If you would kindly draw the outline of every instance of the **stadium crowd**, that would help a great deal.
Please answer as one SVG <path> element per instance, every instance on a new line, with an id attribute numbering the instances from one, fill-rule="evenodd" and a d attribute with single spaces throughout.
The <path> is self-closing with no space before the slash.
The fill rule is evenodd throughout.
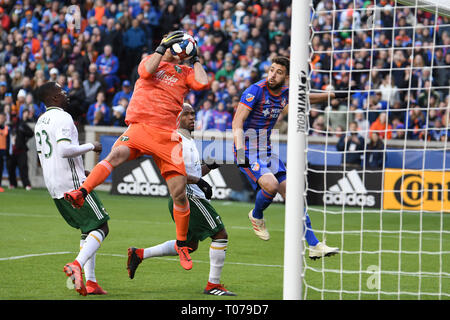
<path id="1" fill-rule="evenodd" d="M 72 116 L 81 130 L 84 124 L 123 126 L 127 107 L 137 76 L 137 65 L 142 57 L 152 53 L 164 34 L 175 29 L 183 29 L 195 37 L 202 62 L 210 77 L 210 90 L 190 93 L 186 98 L 197 111 L 196 130 L 231 130 L 231 121 L 242 91 L 251 84 L 265 77 L 272 58 L 278 55 L 289 57 L 291 30 L 291 0 L 285 0 L 210 0 L 206 1 L 172 0 L 96 0 L 80 1 L 24 0 L 14 1 L 2 0 L 0 10 L 0 112 L 5 114 L 7 125 L 17 121 L 35 121 L 46 108 L 37 101 L 36 88 L 48 80 L 56 81 L 68 92 Z M 355 121 L 362 136 L 369 130 L 379 130 L 382 139 L 401 138 L 439 140 L 446 139 L 449 125 L 450 33 L 449 19 L 440 17 L 438 30 L 434 34 L 435 16 L 422 10 L 396 9 L 394 18 L 393 1 L 376 1 L 379 8 L 373 15 L 373 1 L 355 0 L 314 0 L 311 75 L 311 90 L 354 90 L 349 101 L 331 100 L 329 104 L 311 106 L 310 119 L 311 134 L 340 136 L 348 129 L 350 122 Z M 77 4 L 81 11 L 80 30 L 68 28 L 67 19 L 68 7 Z M 284 134 L 287 130 L 287 118 L 280 117 L 276 127 Z M 334 3 L 337 10 L 334 16 L 330 13 Z M 416 32 L 411 28 L 417 21 Z M 409 85 L 414 89 L 405 90 Z"/>

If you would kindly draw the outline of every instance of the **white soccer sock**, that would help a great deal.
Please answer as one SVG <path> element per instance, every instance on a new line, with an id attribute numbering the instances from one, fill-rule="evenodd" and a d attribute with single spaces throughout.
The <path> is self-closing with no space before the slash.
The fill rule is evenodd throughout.
<path id="1" fill-rule="evenodd" d="M 96 282 L 95 270 L 96 258 L 96 253 L 94 253 L 87 261 L 84 266 L 85 278 L 86 281 L 90 280 L 91 281 Z"/>
<path id="2" fill-rule="evenodd" d="M 228 241 L 227 239 L 217 239 L 212 241 L 210 247 L 209 254 L 210 258 L 210 262 L 209 283 L 220 284 L 220 280 L 222 271 L 224 264 L 226 252 Z"/>
<path id="3" fill-rule="evenodd" d="M 86 263 L 96 252 L 99 248 L 104 238 L 103 233 L 102 233 L 98 230 L 93 230 L 95 231 L 91 231 L 85 240 L 83 245 L 76 259 L 82 268 L 83 268 Z"/>
<path id="4" fill-rule="evenodd" d="M 175 246 L 176 240 L 170 240 L 160 244 L 152 247 L 146 248 L 144 249 L 143 258 L 145 259 L 153 257 L 169 256 L 173 256 L 177 255 L 177 253 L 175 249 Z"/>
<path id="5" fill-rule="evenodd" d="M 85 277 L 86 281 L 91 281 L 96 282 L 95 269 L 96 253 L 94 253 L 86 262 L 83 268 L 85 273 Z M 86 240 L 82 239 L 81 241 L 80 239 L 80 252 L 83 247 Z"/>

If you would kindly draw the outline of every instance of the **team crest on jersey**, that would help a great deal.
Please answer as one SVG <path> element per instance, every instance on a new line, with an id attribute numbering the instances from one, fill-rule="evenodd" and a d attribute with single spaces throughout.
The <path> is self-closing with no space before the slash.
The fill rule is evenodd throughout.
<path id="1" fill-rule="evenodd" d="M 120 139 L 120 141 L 128 141 L 129 139 L 129 137 L 127 136 L 122 136 Z"/>
<path id="2" fill-rule="evenodd" d="M 281 106 L 284 108 L 285 107 L 287 102 L 285 98 L 283 98 L 281 102 Z"/>
<path id="3" fill-rule="evenodd" d="M 246 99 L 247 102 L 252 102 L 254 100 L 255 96 L 249 93 L 248 93 L 245 99 Z"/>
<path id="4" fill-rule="evenodd" d="M 174 67 L 177 73 L 182 73 L 182 70 L 180 66 L 176 65 Z"/>
<path id="5" fill-rule="evenodd" d="M 259 171 L 260 167 L 260 164 L 257 162 L 255 162 L 251 164 L 251 170 L 254 171 Z"/>

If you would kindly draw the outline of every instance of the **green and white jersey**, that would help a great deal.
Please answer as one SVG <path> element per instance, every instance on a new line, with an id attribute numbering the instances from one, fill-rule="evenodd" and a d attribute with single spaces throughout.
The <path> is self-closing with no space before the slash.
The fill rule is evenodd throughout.
<path id="1" fill-rule="evenodd" d="M 63 198 L 64 193 L 78 188 L 86 178 L 84 168 L 82 155 L 71 158 L 63 158 L 58 151 L 58 142 L 67 141 L 72 145 L 79 146 L 78 136 L 78 132 L 70 114 L 60 108 L 54 107 L 48 107 L 46 111 L 38 119 L 34 130 L 37 150 L 43 173 L 44 180 L 47 188 L 52 198 L 57 199 Z"/>
<path id="2" fill-rule="evenodd" d="M 189 175 L 197 177 L 202 177 L 202 168 L 199 151 L 196 146 L 195 141 L 192 137 L 187 137 L 182 133 L 180 131 L 180 136 L 182 137 L 183 157 L 186 173 Z M 188 196 L 193 196 L 202 199 L 206 199 L 205 195 L 201 189 L 195 184 L 187 184 L 186 188 Z"/>

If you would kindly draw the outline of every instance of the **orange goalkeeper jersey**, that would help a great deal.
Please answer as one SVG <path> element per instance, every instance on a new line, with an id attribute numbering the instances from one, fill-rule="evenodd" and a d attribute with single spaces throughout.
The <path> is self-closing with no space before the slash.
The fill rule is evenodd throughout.
<path id="1" fill-rule="evenodd" d="M 193 68 L 183 65 L 177 65 L 172 63 L 161 61 L 156 71 L 152 74 L 148 73 L 145 67 L 145 63 L 152 55 L 143 58 L 138 67 L 138 73 L 140 77 L 136 82 L 133 94 L 126 112 L 126 117 L 125 121 L 127 125 L 134 123 L 143 123 L 150 126 L 170 130 L 176 130 L 178 126 L 178 117 L 181 111 L 185 97 L 190 90 L 205 90 L 209 85 L 204 85 L 196 81 Z"/>

